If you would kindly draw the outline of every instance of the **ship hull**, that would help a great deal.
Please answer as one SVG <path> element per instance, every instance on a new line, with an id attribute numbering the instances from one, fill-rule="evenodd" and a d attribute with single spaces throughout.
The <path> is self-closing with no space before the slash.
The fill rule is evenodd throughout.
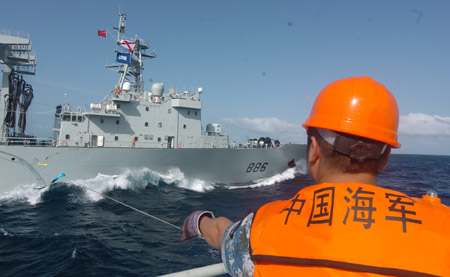
<path id="1" fill-rule="evenodd" d="M 163 174 L 172 169 L 177 168 L 184 173 L 185 178 L 202 180 L 208 183 L 247 184 L 252 181 L 272 176 L 285 170 L 292 165 L 291 161 L 298 162 L 306 157 L 306 146 L 298 144 L 285 144 L 278 148 L 260 148 L 226 149 L 211 148 L 197 149 L 157 149 L 135 148 L 88 148 L 62 147 L 0 146 L 0 167 L 4 173 L 0 179 L 0 193 L 8 192 L 20 185 L 34 185 L 38 186 L 47 185 L 57 176 L 63 172 L 71 180 L 82 180 L 94 178 L 99 174 L 112 175 L 118 175 L 130 170 L 148 169 Z"/>

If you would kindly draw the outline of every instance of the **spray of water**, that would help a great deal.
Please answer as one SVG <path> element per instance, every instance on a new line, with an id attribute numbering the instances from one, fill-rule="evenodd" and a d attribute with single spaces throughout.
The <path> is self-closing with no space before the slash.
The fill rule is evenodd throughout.
<path id="1" fill-rule="evenodd" d="M 49 190 L 49 187 L 45 187 L 41 189 L 36 189 L 36 185 L 32 184 L 30 185 L 21 185 L 16 187 L 16 188 L 9 192 L 4 193 L 0 195 L 0 204 L 7 201 L 19 201 L 26 200 L 29 204 L 34 205 L 40 202 L 42 194 Z"/>
<path id="2" fill-rule="evenodd" d="M 32 205 L 39 203 L 43 194 L 50 190 L 55 186 L 67 185 L 65 186 L 87 187 L 103 193 L 119 189 L 126 190 L 140 190 L 149 185 L 158 186 L 162 184 L 173 185 L 182 188 L 200 192 L 205 192 L 213 190 L 216 186 L 199 179 L 189 179 L 185 178 L 184 174 L 179 168 L 174 168 L 165 173 L 156 172 L 149 169 L 144 168 L 139 170 L 127 170 L 123 173 L 119 175 L 108 175 L 98 174 L 95 178 L 84 180 L 71 180 L 69 176 L 63 177 L 55 184 L 38 188 L 35 184 L 18 186 L 14 190 L 0 195 L 0 204 L 6 201 L 25 201 Z M 255 183 L 244 186 L 224 186 L 231 189 L 268 186 L 294 178 L 296 174 L 306 174 L 306 162 L 300 161 L 295 168 L 288 169 L 284 172 L 271 177 L 255 181 Z M 88 201 L 96 202 L 104 198 L 100 195 L 88 190 L 84 190 Z"/>

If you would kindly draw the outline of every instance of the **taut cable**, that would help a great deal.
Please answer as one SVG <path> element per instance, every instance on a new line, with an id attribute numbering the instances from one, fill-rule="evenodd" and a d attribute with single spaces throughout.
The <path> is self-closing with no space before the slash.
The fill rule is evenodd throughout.
<path id="1" fill-rule="evenodd" d="M 86 186 L 82 184 L 78 184 L 80 185 L 87 189 L 96 193 L 102 196 L 119 204 L 129 208 L 147 216 L 157 220 L 171 226 L 176 228 L 180 230 L 181 228 L 175 225 L 168 222 L 157 217 L 147 213 L 143 211 L 133 207 L 129 205 L 115 199 L 97 191 Z"/>

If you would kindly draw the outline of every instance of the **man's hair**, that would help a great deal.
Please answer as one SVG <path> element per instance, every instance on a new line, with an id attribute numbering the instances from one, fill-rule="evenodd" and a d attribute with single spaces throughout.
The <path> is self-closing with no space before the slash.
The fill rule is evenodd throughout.
<path id="1" fill-rule="evenodd" d="M 309 126 L 308 131 L 308 144 L 307 148 L 309 152 L 309 148 L 311 141 L 311 137 L 314 136 L 318 143 L 320 149 L 323 155 L 323 159 L 325 163 L 329 166 L 331 170 L 337 171 L 335 172 L 356 174 L 357 173 L 367 173 L 375 175 L 379 174 L 387 162 L 390 152 L 390 146 L 388 145 L 384 151 L 378 159 L 366 159 L 362 161 L 355 159 L 350 158 L 350 156 L 341 153 L 334 150 L 332 145 L 325 140 L 319 133 L 317 129 Z M 338 133 L 341 135 L 345 136 L 345 134 Z M 374 140 L 373 143 L 377 143 Z"/>

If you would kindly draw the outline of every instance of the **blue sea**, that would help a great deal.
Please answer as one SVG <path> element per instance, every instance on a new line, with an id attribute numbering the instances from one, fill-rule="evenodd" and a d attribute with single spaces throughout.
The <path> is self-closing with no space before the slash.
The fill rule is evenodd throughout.
<path id="1" fill-rule="evenodd" d="M 241 188 L 224 184 L 213 186 L 198 180 L 186 180 L 181 172 L 173 172 L 163 175 L 152 174 L 158 178 L 149 178 L 149 172 L 129 172 L 116 176 L 99 176 L 93 180 L 76 181 L 65 180 L 42 189 L 27 186 L 19 187 L 12 192 L 0 195 L 0 276 L 156 276 L 212 264 L 220 263 L 220 252 L 210 247 L 201 239 L 197 238 L 182 242 L 178 242 L 179 234 L 177 226 L 181 226 L 186 216 L 193 210 L 204 209 L 213 211 L 216 216 L 225 216 L 235 221 L 267 202 L 279 199 L 289 199 L 300 189 L 314 183 L 308 175 L 304 163 L 295 168 L 265 180 L 259 180 L 252 184 Z M 402 155 L 392 155 L 388 165 L 379 178 L 378 185 L 403 192 L 414 197 L 419 197 L 429 190 L 435 190 L 444 204 L 450 205 L 450 156 Z M 117 203 L 85 188 L 90 188 L 167 222 L 167 224 Z"/>

